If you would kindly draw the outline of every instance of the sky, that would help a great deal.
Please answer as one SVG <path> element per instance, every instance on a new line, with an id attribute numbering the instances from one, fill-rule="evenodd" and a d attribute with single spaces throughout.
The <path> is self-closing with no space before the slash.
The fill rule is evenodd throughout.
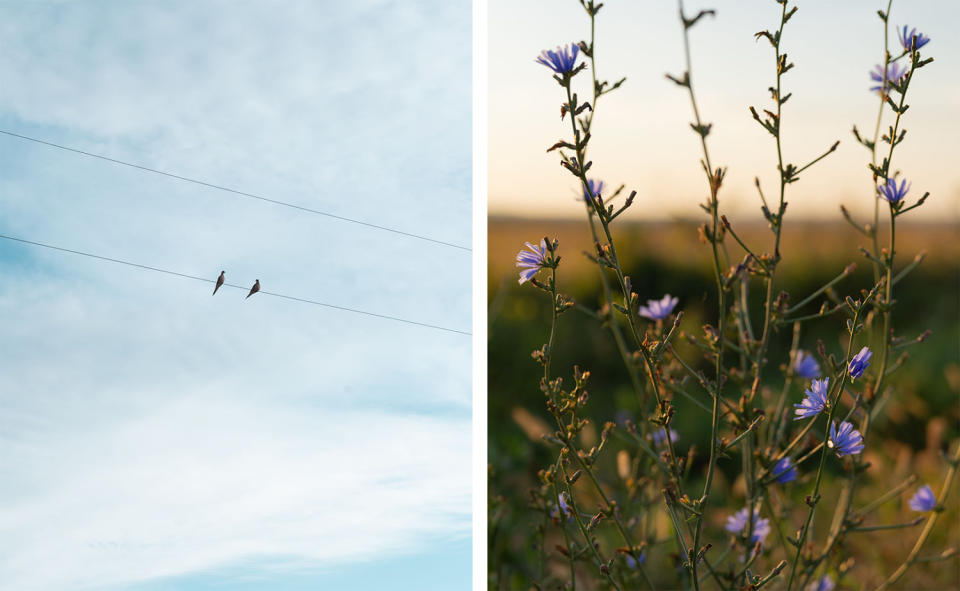
<path id="1" fill-rule="evenodd" d="M 624 218 L 634 221 L 698 217 L 708 189 L 700 166 L 699 138 L 687 126 L 693 117 L 685 90 L 666 80 L 664 73 L 683 76 L 683 39 L 675 1 L 633 2 L 609 0 L 597 14 L 596 61 L 600 80 L 628 79 L 618 91 L 600 98 L 590 145 L 591 174 L 612 185 L 638 191 L 637 204 Z M 836 139 L 842 142 L 835 153 L 813 167 L 787 190 L 788 216 L 839 221 L 839 202 L 858 215 L 873 211 L 868 151 L 853 140 L 853 124 L 872 135 L 878 109 L 878 96 L 870 92 L 869 70 L 883 59 L 883 26 L 875 11 L 886 7 L 885 0 L 857 0 L 841 2 L 791 2 L 800 8 L 787 25 L 782 45 L 795 67 L 783 77 L 784 93 L 793 92 L 782 114 L 784 158 L 800 166 L 824 152 Z M 489 206 L 491 214 L 536 217 L 581 217 L 584 209 L 577 199 L 575 179 L 558 166 L 559 156 L 544 150 L 570 134 L 569 122 L 559 119 L 559 105 L 566 99 L 547 68 L 534 62 L 540 51 L 589 38 L 589 18 L 577 1 L 489 0 Z M 768 195 L 778 188 L 774 139 L 753 120 L 747 107 L 770 108 L 768 88 L 775 83 L 773 48 L 764 40 L 754 41 L 754 32 L 778 27 L 781 7 L 771 0 L 720 0 L 709 2 L 687 1 L 684 8 L 691 15 L 704 8 L 716 8 L 716 18 L 704 18 L 691 31 L 693 79 L 704 120 L 714 124 L 708 140 L 714 164 L 729 167 L 720 196 L 722 210 L 743 220 L 762 220 L 753 178 L 759 177 Z M 936 61 L 918 72 L 910 86 L 903 123 L 909 134 L 894 154 L 894 166 L 913 182 L 909 201 L 928 191 L 932 194 L 924 206 L 911 214 L 914 220 L 958 219 L 960 212 L 960 171 L 954 161 L 960 146 L 960 77 L 960 41 L 954 31 L 960 8 L 954 0 L 893 1 L 890 24 L 916 27 L 933 40 L 920 52 Z M 587 74 L 575 77 L 574 88 L 582 97 L 592 95 Z M 891 26 L 891 43 L 898 44 Z"/>
<path id="2" fill-rule="evenodd" d="M 470 331 L 471 288 L 470 252 L 258 201 L 0 135 L 0 233 L 214 280 L 223 269 L 229 286 L 210 297 L 213 285 L 0 239 L 0 481 L 0 581 L 21 590 L 399 589 L 444 590 L 467 587 L 470 579 L 471 337 L 259 294 L 244 300 L 246 288 L 259 279 L 265 291 Z M 471 245 L 471 7 L 468 1 L 263 2 L 0 2 L 0 129 L 459 245 Z"/>

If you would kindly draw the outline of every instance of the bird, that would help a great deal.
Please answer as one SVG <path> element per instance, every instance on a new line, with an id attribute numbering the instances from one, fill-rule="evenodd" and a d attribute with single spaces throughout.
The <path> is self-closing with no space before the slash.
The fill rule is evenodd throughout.
<path id="1" fill-rule="evenodd" d="M 260 290 L 260 284 L 259 279 L 257 279 L 245 299 L 249 298 L 251 296 L 256 293 Z"/>
<path id="2" fill-rule="evenodd" d="M 224 284 L 225 280 L 225 271 L 221 271 L 221 272 L 216 282 L 215 288 L 212 295 L 215 295 L 218 289 Z"/>

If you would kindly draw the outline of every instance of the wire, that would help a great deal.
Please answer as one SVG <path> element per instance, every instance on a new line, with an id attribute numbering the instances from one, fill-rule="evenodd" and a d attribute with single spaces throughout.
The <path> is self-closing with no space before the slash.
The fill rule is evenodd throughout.
<path id="1" fill-rule="evenodd" d="M 217 281 L 206 278 L 108 257 L 33 241 L 0 234 L 0 238 L 21 243 L 73 254 L 161 273 L 213 284 Z M 257 293 L 349 312 L 440 330 L 470 336 L 471 332 L 415 321 L 399 317 L 371 312 L 283 294 L 264 291 L 258 291 Z M 226 283 L 224 286 L 247 291 L 248 287 Z"/>
<path id="2" fill-rule="evenodd" d="M 144 171 L 149 172 L 219 190 L 240 196 L 284 206 L 298 210 L 361 225 L 450 247 L 466 251 L 472 251 L 471 247 L 464 246 L 429 237 L 326 212 L 309 208 L 251 193 L 159 170 L 66 146 L 0 129 L 0 134 L 40 144 Z"/>

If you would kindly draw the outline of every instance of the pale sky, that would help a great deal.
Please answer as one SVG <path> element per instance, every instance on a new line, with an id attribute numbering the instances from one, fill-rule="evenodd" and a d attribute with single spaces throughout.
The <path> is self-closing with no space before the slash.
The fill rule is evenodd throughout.
<path id="1" fill-rule="evenodd" d="M 465 587 L 470 580 L 471 337 L 259 295 L 224 288 L 213 298 L 211 285 L 0 240 L 0 477 L 0 579 L 5 590 L 372 589 L 445 590 Z M 471 10 L 470 1 L 254 2 L 111 2 L 0 2 L 0 129 L 459 244 L 471 244 Z M 0 135 L 0 233 L 214 279 L 225 269 L 228 282 L 295 296 L 470 331 L 471 253 L 247 199 Z"/>
<path id="2" fill-rule="evenodd" d="M 683 75 L 682 34 L 675 1 L 644 2 L 609 0 L 597 16 L 597 65 L 600 79 L 628 78 L 619 90 L 600 99 L 591 142 L 592 175 L 614 186 L 624 183 L 639 194 L 629 220 L 698 217 L 706 191 L 697 136 L 687 127 L 693 116 L 685 90 L 666 80 L 663 74 Z M 795 93 L 783 110 L 783 142 L 786 161 L 802 166 L 839 140 L 838 151 L 809 170 L 787 190 L 788 216 L 840 219 L 838 201 L 854 211 L 873 211 L 867 151 L 850 134 L 853 124 L 872 135 L 878 106 L 867 72 L 882 59 L 882 23 L 875 12 L 887 2 L 858 0 L 841 2 L 802 2 L 785 30 L 782 47 L 797 66 L 783 77 L 784 93 Z M 569 122 L 560 120 L 559 107 L 565 96 L 548 69 L 534 61 L 541 50 L 589 38 L 589 18 L 576 0 L 490 0 L 489 119 L 489 206 L 491 213 L 530 216 L 583 216 L 583 206 L 576 198 L 576 180 L 559 166 L 557 153 L 546 154 L 545 149 L 570 134 Z M 728 166 L 728 175 L 721 193 L 721 210 L 760 220 L 759 201 L 752 180 L 759 175 L 768 197 L 778 189 L 774 138 L 754 122 L 747 107 L 770 108 L 768 87 L 775 83 L 773 49 L 767 41 L 754 41 L 753 33 L 779 25 L 779 5 L 769 0 L 685 2 L 689 15 L 703 8 L 717 8 L 717 18 L 704 18 L 691 31 L 694 82 L 704 120 L 714 123 L 709 139 L 713 164 Z M 922 52 L 936 61 L 916 73 L 907 97 L 911 107 L 901 122 L 908 132 L 906 141 L 895 149 L 894 164 L 914 183 L 908 201 L 929 191 L 931 196 L 913 219 L 955 219 L 960 209 L 960 171 L 955 162 L 960 147 L 960 43 L 953 30 L 960 15 L 960 5 L 952 0 L 894 1 L 890 24 L 914 26 L 933 39 Z M 574 78 L 582 98 L 591 94 L 588 72 Z"/>

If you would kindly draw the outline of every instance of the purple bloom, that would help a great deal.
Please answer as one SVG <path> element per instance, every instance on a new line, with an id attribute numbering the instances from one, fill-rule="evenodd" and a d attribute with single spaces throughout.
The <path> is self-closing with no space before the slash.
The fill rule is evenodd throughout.
<path id="1" fill-rule="evenodd" d="M 824 575 L 817 581 L 815 581 L 808 586 L 808 591 L 833 591 L 835 588 L 835 583 L 829 575 Z"/>
<path id="2" fill-rule="evenodd" d="M 861 377 L 869 364 L 869 361 L 872 356 L 872 352 L 865 346 L 850 361 L 848 368 L 851 380 Z"/>
<path id="3" fill-rule="evenodd" d="M 653 432 L 652 437 L 654 444 L 659 446 L 664 442 L 666 438 L 666 434 L 664 428 L 659 428 Z M 675 442 L 678 438 L 678 433 L 674 430 L 670 428 L 669 433 L 670 442 Z"/>
<path id="4" fill-rule="evenodd" d="M 822 380 L 813 380 L 810 388 L 804 391 L 807 395 L 800 404 L 794 404 L 795 408 L 795 415 L 794 420 L 798 420 L 808 418 L 815 416 L 825 408 L 829 389 L 829 377 Z"/>
<path id="5" fill-rule="evenodd" d="M 895 178 L 888 178 L 886 183 L 878 187 L 878 189 L 881 194 L 886 200 L 895 205 L 901 201 L 906 195 L 909 190 L 911 185 L 907 183 L 906 179 L 902 179 L 898 188 Z"/>
<path id="6" fill-rule="evenodd" d="M 571 508 L 568 503 L 568 498 L 566 492 L 560 492 L 558 500 L 558 506 L 553 508 L 551 512 L 551 517 L 558 520 L 560 519 L 561 512 L 568 522 L 573 519 L 573 513 Z"/>
<path id="7" fill-rule="evenodd" d="M 583 193 L 584 200 L 588 202 L 592 201 L 594 197 L 595 198 L 602 193 L 604 186 L 603 181 L 593 180 L 595 179 L 589 179 L 587 182 L 590 191 L 589 195 L 585 190 Z"/>
<path id="8" fill-rule="evenodd" d="M 746 507 L 727 518 L 725 529 L 730 532 L 735 533 L 744 533 L 748 526 L 748 510 Z M 759 517 L 759 511 L 754 508 L 754 531 L 751 540 L 751 544 L 762 543 L 771 530 L 768 519 L 763 519 Z"/>
<path id="9" fill-rule="evenodd" d="M 666 294 L 661 300 L 648 300 L 646 306 L 640 306 L 639 313 L 642 316 L 652 320 L 659 320 L 665 318 L 671 313 L 678 302 L 678 298 Z"/>
<path id="10" fill-rule="evenodd" d="M 516 261 L 516 266 L 525 269 L 520 272 L 519 283 L 522 284 L 530 280 L 536 275 L 538 271 L 546 266 L 547 248 L 546 241 L 542 238 L 539 247 L 528 242 L 525 244 L 529 250 L 522 250 L 517 254 Z"/>
<path id="11" fill-rule="evenodd" d="M 908 26 L 905 25 L 898 33 L 899 40 L 906 51 L 918 50 L 929 42 L 930 38 L 921 33 L 918 33 L 916 27 L 908 31 Z"/>
<path id="12" fill-rule="evenodd" d="M 907 67 L 901 67 L 897 62 L 888 64 L 886 75 L 886 83 L 885 85 L 888 89 L 892 83 L 898 83 L 907 73 Z M 871 91 L 880 92 L 884 87 L 884 73 L 882 65 L 876 65 L 874 69 L 870 74 L 870 78 L 878 84 L 870 88 Z"/>
<path id="13" fill-rule="evenodd" d="M 864 447 L 863 440 L 860 432 L 856 430 L 850 422 L 844 421 L 836 428 L 835 423 L 830 424 L 829 434 L 828 447 L 834 448 L 839 456 L 857 454 L 861 453 Z"/>
<path id="14" fill-rule="evenodd" d="M 574 68 L 579 51 L 579 46 L 574 43 L 569 46 L 557 47 L 556 51 L 547 50 L 543 50 L 536 61 L 546 66 L 558 74 L 569 74 Z"/>
<path id="15" fill-rule="evenodd" d="M 627 567 L 634 570 L 638 568 L 638 566 L 644 564 L 646 560 L 645 552 L 641 552 L 635 560 L 631 554 L 624 554 L 624 560 Z"/>
<path id="16" fill-rule="evenodd" d="M 909 505 L 912 510 L 920 512 L 927 512 L 933 510 L 936 504 L 936 499 L 930 486 L 925 484 L 917 490 L 917 491 L 909 501 Z"/>
<path id="17" fill-rule="evenodd" d="M 778 461 L 775 465 L 772 472 L 773 477 L 781 484 L 785 484 L 796 479 L 799 474 L 789 457 L 785 457 Z"/>
<path id="18" fill-rule="evenodd" d="M 794 366 L 796 373 L 801 377 L 805 379 L 811 379 L 820 377 L 820 368 L 817 362 L 812 355 L 802 350 L 798 350 L 796 356 Z"/>

